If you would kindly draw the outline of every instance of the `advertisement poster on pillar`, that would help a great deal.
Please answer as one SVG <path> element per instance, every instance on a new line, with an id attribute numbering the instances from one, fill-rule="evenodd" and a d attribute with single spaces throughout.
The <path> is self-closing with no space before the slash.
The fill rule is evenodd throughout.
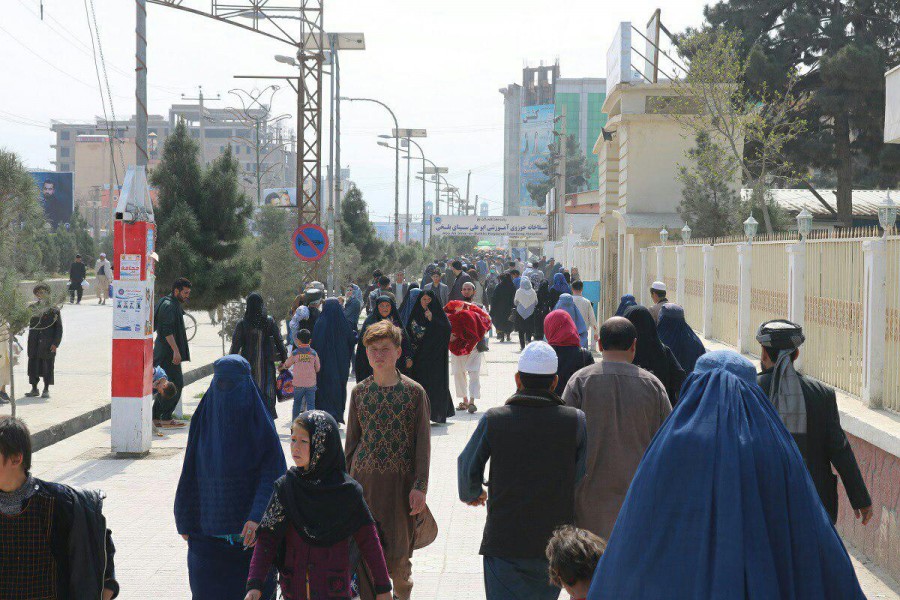
<path id="1" fill-rule="evenodd" d="M 151 318 L 152 292 L 146 281 L 118 281 L 114 283 L 113 306 L 113 333 L 114 339 L 146 339 L 152 335 L 152 322 Z"/>
<path id="2" fill-rule="evenodd" d="M 555 104 L 528 106 L 522 109 L 520 156 L 520 200 L 521 206 L 539 206 L 538 202 L 532 198 L 528 190 L 528 184 L 540 183 L 544 177 L 538 168 L 537 163 L 548 158 L 549 154 L 548 146 L 552 143 L 554 138 L 553 133 L 555 110 Z"/>
<path id="3" fill-rule="evenodd" d="M 262 193 L 261 206 L 283 207 L 297 207 L 296 192 L 296 187 L 286 188 L 272 188 L 264 189 Z"/>
<path id="4" fill-rule="evenodd" d="M 39 191 L 39 200 L 44 210 L 46 220 L 53 227 L 67 227 L 71 221 L 74 210 L 74 172 L 51 172 L 37 171 L 30 173 Z"/>

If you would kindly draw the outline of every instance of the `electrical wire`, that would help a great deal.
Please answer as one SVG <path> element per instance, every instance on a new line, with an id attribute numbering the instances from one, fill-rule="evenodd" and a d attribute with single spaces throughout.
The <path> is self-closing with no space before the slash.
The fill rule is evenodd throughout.
<path id="1" fill-rule="evenodd" d="M 84 0 L 85 11 L 91 36 L 91 42 L 94 52 L 94 65 L 101 96 L 101 102 L 107 129 L 107 136 L 110 146 L 110 156 L 117 187 L 120 185 L 120 181 L 114 158 L 115 146 L 114 134 L 116 121 L 111 90 L 106 70 L 99 30 L 96 19 L 93 0 Z M 106 107 L 103 97 L 104 88 L 100 78 L 100 66 L 102 64 L 110 112 L 112 116 L 112 121 L 107 117 Z M 123 172 L 125 171 L 125 163 L 121 143 L 118 149 Z M 99 47 L 100 64 L 97 60 L 97 51 Z M 91 21 L 93 17 L 93 30 L 91 30 Z M 96 47 L 93 46 L 96 33 Z M 110 199 L 114 191 L 110 190 Z M 88 5 L 90 1 L 90 10 Z"/>

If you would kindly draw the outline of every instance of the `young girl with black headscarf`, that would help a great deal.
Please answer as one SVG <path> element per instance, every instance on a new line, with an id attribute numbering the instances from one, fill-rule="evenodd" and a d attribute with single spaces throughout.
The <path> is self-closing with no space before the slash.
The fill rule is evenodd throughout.
<path id="1" fill-rule="evenodd" d="M 257 540 L 250 566 L 245 600 L 260 600 L 266 577 L 273 565 L 278 567 L 281 590 L 284 597 L 299 600 L 318 598 L 351 598 L 351 575 L 360 567 L 359 558 L 364 561 L 373 580 L 377 600 L 390 600 L 392 588 L 375 522 L 364 497 L 361 485 L 348 474 L 337 422 L 327 412 L 315 410 L 303 413 L 293 422 L 291 433 L 291 454 L 296 466 L 275 482 L 275 488 L 257 532 Z"/>

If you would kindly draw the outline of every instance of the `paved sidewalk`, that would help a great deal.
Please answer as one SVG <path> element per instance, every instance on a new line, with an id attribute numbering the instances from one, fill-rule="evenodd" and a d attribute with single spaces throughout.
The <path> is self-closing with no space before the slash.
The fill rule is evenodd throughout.
<path id="1" fill-rule="evenodd" d="M 117 460 L 109 454 L 109 426 L 107 422 L 36 453 L 33 470 L 36 476 L 78 485 L 102 488 L 108 494 L 105 509 L 117 548 L 116 563 L 123 598 L 130 600 L 184 600 L 190 598 L 186 564 L 186 545 L 174 529 L 173 503 L 188 431 L 178 431 L 155 443 L 150 455 L 140 460 Z M 481 559 L 478 553 L 485 517 L 485 509 L 468 507 L 457 500 L 456 483 L 456 459 L 477 424 L 481 412 L 475 415 L 459 415 L 446 426 L 432 426 L 432 463 L 428 502 L 438 521 L 440 532 L 434 544 L 416 554 L 413 560 L 414 600 L 484 600 Z M 494 341 L 488 354 L 487 371 L 482 383 L 486 398 L 478 403 L 480 411 L 501 404 L 514 391 L 513 375 L 516 369 L 518 344 L 500 344 Z M 900 599 L 874 572 L 855 560 L 859 575 L 869 598 Z M 187 387 L 185 391 L 185 412 L 192 412 L 208 383 L 207 379 Z M 286 453 L 288 449 L 289 403 L 280 404 L 278 425 Z"/>
<path id="2" fill-rule="evenodd" d="M 17 415 L 27 422 L 34 434 L 110 404 L 112 335 L 112 308 L 110 304 L 98 305 L 96 298 L 85 298 L 80 305 L 64 304 L 61 311 L 63 323 L 63 339 L 59 348 L 55 368 L 55 385 L 50 387 L 51 399 L 25 398 L 24 394 L 30 389 L 27 376 L 27 331 L 19 339 L 24 349 L 15 370 L 17 405 Z M 206 312 L 193 312 L 198 324 L 197 335 L 190 344 L 192 360 L 183 366 L 186 372 L 210 363 L 222 355 L 221 342 L 217 327 L 212 326 Z M 0 415 L 11 414 L 11 404 L 0 405 Z"/>

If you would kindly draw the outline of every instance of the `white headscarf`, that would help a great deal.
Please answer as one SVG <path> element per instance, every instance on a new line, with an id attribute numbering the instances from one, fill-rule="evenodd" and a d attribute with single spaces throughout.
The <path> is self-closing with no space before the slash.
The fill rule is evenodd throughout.
<path id="1" fill-rule="evenodd" d="M 516 292 L 514 298 L 516 309 L 520 316 L 525 319 L 529 318 L 533 313 L 538 301 L 537 295 L 533 288 L 531 281 L 526 277 L 522 276 L 519 289 Z"/>

